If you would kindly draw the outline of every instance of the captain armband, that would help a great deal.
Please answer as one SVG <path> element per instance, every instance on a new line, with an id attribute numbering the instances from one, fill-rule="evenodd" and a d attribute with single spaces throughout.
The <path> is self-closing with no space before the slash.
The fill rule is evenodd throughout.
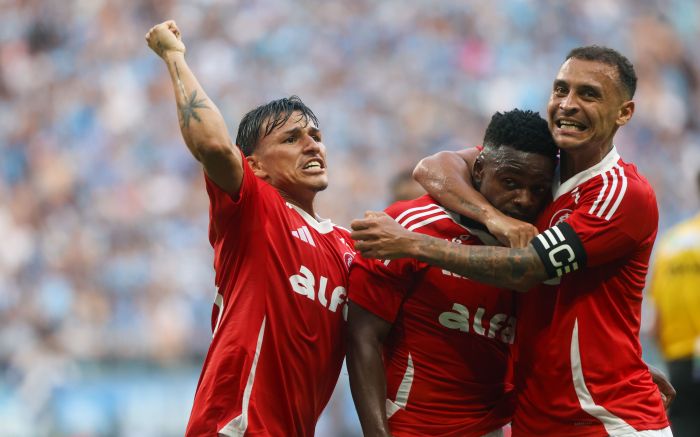
<path id="1" fill-rule="evenodd" d="M 587 257 L 582 243 L 578 236 L 571 226 L 567 222 L 563 222 L 546 230 L 536 236 L 531 242 L 542 261 L 546 269 L 549 278 L 561 277 L 565 274 L 581 269 L 586 265 Z"/>

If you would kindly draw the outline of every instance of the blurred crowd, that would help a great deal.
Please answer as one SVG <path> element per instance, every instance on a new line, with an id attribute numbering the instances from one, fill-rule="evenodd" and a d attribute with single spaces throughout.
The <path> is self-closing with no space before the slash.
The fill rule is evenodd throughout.
<path id="1" fill-rule="evenodd" d="M 24 435 L 24 421 L 11 413 L 18 404 L 27 423 L 42 424 L 56 435 L 71 435 L 70 421 L 56 432 L 56 407 L 61 391 L 81 384 L 87 374 L 105 374 L 137 364 L 142 375 L 191 366 L 195 379 L 211 338 L 209 319 L 214 295 L 212 253 L 207 238 L 208 206 L 201 171 L 181 141 L 171 87 L 163 64 L 147 48 L 143 36 L 152 25 L 173 17 L 183 33 L 189 64 L 223 114 L 234 138 L 239 118 L 251 108 L 275 98 L 297 94 L 317 113 L 328 151 L 331 187 L 320 196 L 319 212 L 344 226 L 368 209 L 382 209 L 390 199 L 390 180 L 428 153 L 478 144 L 492 112 L 516 107 L 544 112 L 552 80 L 569 48 L 596 43 L 616 48 L 633 60 L 639 77 L 635 117 L 618 135 L 617 147 L 625 160 L 635 162 L 657 191 L 662 230 L 698 210 L 692 179 L 700 164 L 700 4 L 692 0 L 484 1 L 446 0 L 442 1 L 202 0 L 0 0 L 0 435 Z M 132 429 L 100 431 L 85 429 L 81 435 L 140 435 Z M 334 412 L 327 429 L 339 430 L 348 412 Z M 185 412 L 194 391 L 194 380 L 182 390 Z"/>

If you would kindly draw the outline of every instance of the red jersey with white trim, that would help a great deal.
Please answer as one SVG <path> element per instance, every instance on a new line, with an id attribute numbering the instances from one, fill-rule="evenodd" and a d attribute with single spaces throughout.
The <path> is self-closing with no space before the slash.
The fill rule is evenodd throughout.
<path id="1" fill-rule="evenodd" d="M 286 202 L 273 187 L 256 177 L 243 158 L 244 176 L 238 199 L 233 198 L 205 176 L 210 202 L 210 241 L 215 251 L 214 266 L 218 291 L 212 315 L 213 338 L 205 360 L 196 393 L 186 436 L 214 436 L 218 433 L 229 436 L 310 436 L 314 434 L 316 422 L 333 391 L 344 359 L 343 317 L 349 266 L 354 255 L 348 231 L 333 225 L 330 220 L 318 221 L 302 210 Z"/>
<path id="2" fill-rule="evenodd" d="M 554 200 L 539 219 L 538 226 L 543 231 L 532 242 L 552 278 L 561 277 L 558 287 L 543 287 L 523 294 L 519 300 L 519 330 L 515 348 L 516 367 L 517 406 L 513 424 L 513 436 L 565 435 L 570 436 L 598 436 L 619 435 L 640 430 L 657 430 L 669 426 L 660 395 L 642 358 L 639 336 L 642 294 L 650 256 L 658 225 L 658 211 L 654 193 L 647 180 L 638 173 L 636 166 L 623 162 L 614 148 L 599 164 L 573 177 L 559 187 Z"/>
<path id="3" fill-rule="evenodd" d="M 513 292 L 477 283 L 449 272 L 412 259 L 386 261 L 365 259 L 358 255 L 351 268 L 348 299 L 394 325 L 383 349 L 387 388 L 387 413 L 392 436 L 479 436 L 499 428 L 511 420 L 513 403 L 509 353 L 516 324 Z M 407 229 L 462 244 L 483 244 L 481 238 L 489 244 L 497 244 L 496 240 L 485 232 L 461 225 L 459 216 L 447 211 L 427 195 L 414 200 L 395 203 L 385 211 Z"/>

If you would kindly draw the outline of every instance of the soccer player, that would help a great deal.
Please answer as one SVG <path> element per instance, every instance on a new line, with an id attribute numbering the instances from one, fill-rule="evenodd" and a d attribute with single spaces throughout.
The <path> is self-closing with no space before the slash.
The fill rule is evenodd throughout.
<path id="1" fill-rule="evenodd" d="M 515 374 L 517 405 L 513 421 L 514 436 L 554 435 L 579 436 L 671 436 L 660 394 L 641 355 L 639 337 L 642 291 L 658 223 L 658 211 L 653 190 L 633 165 L 622 160 L 613 144 L 614 134 L 633 117 L 636 76 L 633 66 L 624 56 L 609 48 L 590 46 L 571 50 L 554 80 L 547 111 L 550 130 L 561 151 L 560 182 L 553 201 L 536 222 L 542 232 L 524 248 L 466 246 L 408 231 L 382 213 L 368 213 L 365 219 L 353 222 L 356 247 L 365 256 L 386 259 L 412 257 L 485 283 L 524 291 L 518 303 L 518 331 L 515 343 Z M 558 286 L 535 286 L 547 279 L 561 280 Z"/>
<path id="2" fill-rule="evenodd" d="M 241 121 L 236 141 L 241 150 L 233 146 L 222 117 L 185 62 L 185 46 L 175 22 L 169 21 L 153 27 L 146 36 L 148 44 L 166 63 L 173 86 L 183 139 L 195 158 L 202 164 L 211 205 L 209 238 L 215 252 L 214 265 L 218 290 L 212 313 L 213 338 L 203 366 L 186 432 L 186 436 L 312 436 L 317 420 L 333 391 L 344 359 L 343 314 L 349 265 L 354 255 L 347 232 L 315 215 L 314 202 L 316 194 L 327 187 L 326 152 L 315 114 L 296 97 L 280 99 L 250 111 Z"/>
<path id="3" fill-rule="evenodd" d="M 513 403 L 509 356 L 510 346 L 514 339 L 516 322 L 513 292 L 481 284 L 413 259 L 406 258 L 387 262 L 357 257 L 351 268 L 349 284 L 348 347 L 348 368 L 353 396 L 365 435 L 402 436 L 500 436 L 502 426 L 511 421 Z M 558 151 L 545 121 L 533 111 L 513 110 L 494 114 L 486 130 L 481 151 L 472 171 L 474 184 L 492 205 L 509 216 L 532 222 L 551 199 L 551 189 Z M 465 245 L 499 244 L 482 225 L 444 208 L 428 195 L 413 200 L 397 202 L 386 209 L 406 229 Z"/>

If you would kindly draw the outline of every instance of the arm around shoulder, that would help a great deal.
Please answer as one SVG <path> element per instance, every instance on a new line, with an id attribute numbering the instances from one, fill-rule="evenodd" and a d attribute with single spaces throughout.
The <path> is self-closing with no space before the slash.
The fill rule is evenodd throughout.
<path id="1" fill-rule="evenodd" d="M 439 152 L 421 160 L 416 167 L 413 174 L 415 179 L 442 205 L 460 214 L 484 224 L 488 229 L 502 244 L 513 247 L 525 247 L 528 243 L 537 233 L 537 229 L 531 224 L 506 216 L 488 202 L 484 196 L 473 186 L 472 175 L 475 163 L 480 153 L 476 147 L 455 152 L 447 151 Z"/>

